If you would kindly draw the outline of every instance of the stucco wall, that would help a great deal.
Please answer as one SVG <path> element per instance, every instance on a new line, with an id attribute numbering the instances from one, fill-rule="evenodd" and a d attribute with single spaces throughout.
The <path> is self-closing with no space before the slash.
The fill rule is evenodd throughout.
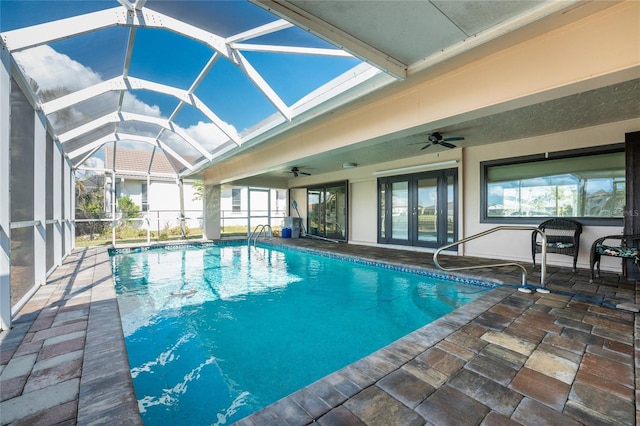
<path id="1" fill-rule="evenodd" d="M 640 129 L 640 119 L 621 122 L 567 132 L 557 133 L 545 136 L 465 149 L 464 156 L 466 167 L 464 181 L 466 189 L 463 196 L 466 207 L 464 215 L 464 224 L 467 236 L 478 233 L 499 225 L 480 223 L 480 162 L 489 160 L 597 146 L 624 142 L 624 133 Z M 524 231 L 518 232 L 495 233 L 491 238 L 472 241 L 465 245 L 465 254 L 475 256 L 504 258 L 527 261 L 531 261 L 530 234 Z M 581 235 L 578 267 L 589 267 L 589 250 L 594 240 L 605 235 L 622 233 L 622 227 L 585 226 Z M 547 259 L 549 263 L 569 266 L 572 262 L 569 257 L 550 253 Z M 602 260 L 603 269 L 619 269 L 621 262 L 608 258 Z"/>
<path id="2" fill-rule="evenodd" d="M 640 31 L 637 25 L 637 15 L 640 10 L 640 2 L 623 2 L 592 16 L 484 57 L 442 75 L 418 74 L 369 96 L 362 102 L 354 103 L 278 136 L 265 143 L 205 170 L 205 181 L 213 184 L 231 182 L 263 171 L 276 169 L 286 162 L 291 163 L 330 151 L 361 143 L 389 140 L 419 131 L 422 126 L 432 129 L 602 87 L 637 77 L 640 70 L 640 52 L 637 47 Z"/>
<path id="3" fill-rule="evenodd" d="M 350 215 L 349 220 L 350 242 L 372 244 L 377 242 L 377 223 L 378 217 L 377 194 L 377 181 L 373 177 L 369 180 L 359 181 L 350 183 L 349 188 L 350 200 L 349 209 Z"/>
<path id="4" fill-rule="evenodd" d="M 419 74 L 369 96 L 361 102 L 354 103 L 273 138 L 269 142 L 240 154 L 205 171 L 207 183 L 231 182 L 329 151 L 344 149 L 352 145 L 389 141 L 427 129 L 432 129 L 582 92 L 637 77 L 640 69 L 640 52 L 637 47 L 640 31 L 636 24 L 639 2 L 622 2 L 602 12 L 478 59 L 445 74 Z M 469 236 L 497 225 L 479 222 L 479 161 L 624 142 L 624 132 L 640 130 L 640 120 L 634 120 L 533 138 L 417 156 L 412 158 L 290 180 L 290 188 L 348 179 L 350 185 L 350 243 L 375 244 L 377 228 L 377 192 L 375 171 L 437 162 L 454 159 L 458 161 L 459 185 L 459 237 Z M 521 240 L 511 235 L 495 236 L 488 240 L 470 243 L 464 247 L 464 254 L 530 261 L 529 234 L 524 232 Z M 594 239 L 602 235 L 620 232 L 621 228 L 601 227 L 586 227 L 582 237 L 579 267 L 588 266 L 588 250 Z M 550 263 L 569 265 L 569 257 L 550 254 Z M 619 269 L 619 262 L 605 258 L 603 264 Z"/>
<path id="5" fill-rule="evenodd" d="M 456 150 L 447 151 L 445 159 L 458 159 L 460 216 L 459 238 L 464 238 L 500 225 L 495 223 L 480 223 L 480 162 L 547 152 L 551 152 L 620 143 L 624 141 L 624 133 L 640 129 L 640 120 L 631 120 L 621 122 L 540 137 Z M 354 174 L 350 180 L 350 243 L 361 244 L 375 244 L 377 235 L 377 177 L 373 175 L 373 171 L 433 163 L 436 158 L 432 154 L 401 161 L 396 161 L 365 168 Z M 530 244 L 530 233 L 525 231 L 504 231 L 467 243 L 459 250 L 466 255 L 490 258 L 508 259 L 531 262 Z M 596 226 L 584 226 L 581 238 L 581 246 L 578 262 L 579 267 L 587 268 L 589 264 L 589 250 L 594 240 L 602 236 L 622 232 L 622 227 Z M 571 266 L 570 257 L 550 253 L 547 261 L 551 264 Z M 602 258 L 602 269 L 619 270 L 621 264 L 614 259 Z"/>
<path id="6" fill-rule="evenodd" d="M 157 182 L 152 182 L 148 190 L 149 210 L 169 210 L 180 211 L 180 196 L 179 187 L 176 182 Z M 186 211 L 191 210 L 202 210 L 202 200 L 193 200 L 195 192 L 191 183 L 185 180 L 183 189 L 184 195 L 184 208 Z"/>

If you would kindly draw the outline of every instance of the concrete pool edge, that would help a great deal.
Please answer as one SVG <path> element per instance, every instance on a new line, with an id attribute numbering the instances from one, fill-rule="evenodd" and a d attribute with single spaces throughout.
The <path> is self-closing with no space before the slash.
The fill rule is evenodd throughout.
<path id="1" fill-rule="evenodd" d="M 344 256 L 326 251 L 269 244 L 269 248 L 295 250 L 376 267 L 396 269 L 403 272 L 414 273 L 442 279 L 447 279 L 468 285 L 482 288 L 486 292 L 470 302 L 445 315 L 367 356 L 317 381 L 246 417 L 247 420 L 261 417 L 271 410 L 281 411 L 283 405 L 288 405 L 301 398 L 311 389 L 328 387 L 337 375 L 341 375 L 347 372 L 362 371 L 363 379 L 359 384 L 364 384 L 373 379 L 372 386 L 379 379 L 377 371 L 387 371 L 379 366 L 380 362 L 385 363 L 383 355 L 400 344 L 406 352 L 406 342 L 413 342 L 422 352 L 440 341 L 512 293 L 514 289 L 503 287 L 495 280 L 481 279 L 460 274 L 452 275 L 435 271 L 429 268 L 416 266 L 407 267 L 399 263 L 348 256 Z M 195 243 L 171 244 L 170 248 L 178 250 L 182 247 L 195 248 L 203 248 L 215 246 L 244 245 L 237 241 Z M 112 255 L 133 253 L 150 250 L 162 249 L 164 245 L 156 245 L 151 248 L 139 247 L 131 247 L 120 249 L 107 249 L 103 251 L 109 259 Z M 111 286 L 114 298 L 116 298 L 116 310 L 119 332 L 122 336 L 123 352 L 126 358 L 126 346 L 120 318 L 110 262 L 108 262 L 110 270 L 108 282 Z M 129 369 L 128 371 L 128 392 L 132 392 L 135 400 L 135 393 Z M 458 324 L 457 328 L 452 328 L 452 324 Z M 127 357 L 125 365 L 129 366 Z M 309 421 L 316 420 L 310 417 Z"/>
<path id="2" fill-rule="evenodd" d="M 505 287 L 489 290 L 483 296 L 506 291 L 505 296 L 481 309 L 489 309 L 473 319 L 466 315 L 446 318 L 457 328 L 429 349 L 429 365 L 454 359 L 460 368 L 460 358 L 474 357 L 450 380 L 421 403 L 413 401 L 409 404 L 393 383 L 404 383 L 414 379 L 405 372 L 415 359 L 362 391 L 353 394 L 353 386 L 362 379 L 366 383 L 373 379 L 362 370 L 371 367 L 370 374 L 377 375 L 372 362 L 347 367 L 296 393 L 296 400 L 286 399 L 294 404 L 275 403 L 271 424 L 283 424 L 282 415 L 296 424 L 306 424 L 312 417 L 308 413 L 327 405 L 326 400 L 336 407 L 317 420 L 319 424 L 377 424 L 372 415 L 387 415 L 388 424 L 398 424 L 410 415 L 421 424 L 430 424 L 439 419 L 459 419 L 460 412 L 475 418 L 466 420 L 479 424 L 484 416 L 487 422 L 514 420 L 529 423 L 535 419 L 567 424 L 579 421 L 584 424 L 634 424 L 637 403 L 633 383 L 640 383 L 639 345 L 640 315 L 599 304 L 597 300 L 639 302 L 640 296 L 636 284 L 622 282 L 615 273 L 606 273 L 594 283 L 589 283 L 589 270 L 570 272 L 567 268 L 551 267 L 553 294 L 522 294 Z M 96 345 L 94 351 L 108 353 L 107 336 L 124 343 L 124 336 L 112 327 L 77 337 L 88 326 L 92 301 L 97 303 L 93 319 L 100 322 L 103 315 L 119 323 L 118 307 L 98 290 L 112 279 L 110 262 L 97 254 L 106 247 L 75 249 L 54 272 L 16 316 L 13 329 L 0 333 L 2 361 L 0 368 L 2 379 L 1 423 L 13 421 L 23 424 L 66 422 L 73 424 L 141 424 L 125 350 L 118 356 L 102 356 L 104 371 L 126 371 L 94 382 L 89 362 L 71 371 L 68 364 L 82 363 L 84 346 Z M 526 343 L 528 356 L 510 352 L 522 360 L 517 366 L 503 362 L 483 377 L 480 362 L 499 349 L 503 356 L 510 347 L 522 352 L 521 343 Z M 373 258 L 402 259 L 398 251 L 381 248 L 351 247 L 342 247 L 347 252 L 370 251 Z M 491 281 L 513 282 L 517 275 L 504 271 L 488 270 L 481 272 Z M 392 347 L 393 351 L 383 349 L 371 360 L 409 356 Z M 535 366 L 546 359 L 563 361 L 550 371 L 536 372 Z M 409 265 L 425 265 L 425 258 L 408 252 L 404 258 Z M 424 341 L 412 342 L 405 337 L 398 340 L 414 349 L 424 345 Z M 40 363 L 50 365 L 55 359 L 58 365 L 45 371 L 37 369 Z M 463 265 L 477 260 L 460 257 L 453 260 Z M 560 373 L 571 376 L 562 383 L 553 377 Z M 94 267 L 107 264 L 107 269 L 94 274 Z M 267 411 L 258 411 L 260 420 L 268 420 Z M 41 383 L 43 371 L 54 380 Z M 592 297 L 587 300 L 574 297 L 588 292 Z M 600 369 L 613 363 L 617 368 L 607 368 L 605 377 Z M 515 394 L 520 402 L 500 398 Z M 250 415 L 239 424 L 253 425 Z M 28 384 L 33 379 L 39 383 L 38 390 Z M 615 386 L 616 392 L 603 390 L 605 386 Z M 442 328 L 452 330 L 452 324 L 444 322 Z M 24 370 L 27 358 L 32 362 L 30 369 Z M 79 392 L 85 398 L 79 408 Z M 95 299 L 91 297 L 94 286 L 97 290 Z M 507 380 L 500 375 L 509 371 Z M 459 309 L 473 307 L 472 302 Z M 345 401 L 345 393 L 354 395 Z M 426 382 L 435 378 L 422 377 Z"/>
<path id="3" fill-rule="evenodd" d="M 143 425 L 133 384 L 130 367 L 120 315 L 109 252 L 105 249 L 98 251 L 94 269 L 93 286 L 91 294 L 91 306 L 88 321 L 83 366 L 79 392 L 78 413 L 78 424 L 98 424 L 107 419 L 111 421 L 120 419 L 131 425 Z"/>

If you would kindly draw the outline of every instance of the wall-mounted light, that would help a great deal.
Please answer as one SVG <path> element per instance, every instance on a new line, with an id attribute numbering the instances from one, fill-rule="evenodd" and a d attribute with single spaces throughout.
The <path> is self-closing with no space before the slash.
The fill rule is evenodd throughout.
<path id="1" fill-rule="evenodd" d="M 392 174 L 409 172 L 413 172 L 442 167 L 458 164 L 458 160 L 448 160 L 450 161 L 445 161 L 414 166 L 410 166 L 406 167 L 393 169 L 377 171 L 373 172 L 375 176 Z"/>
<path id="2" fill-rule="evenodd" d="M 348 169 L 355 168 L 357 167 L 357 163 L 353 163 L 349 162 L 350 163 L 343 163 L 342 167 L 344 168 L 342 169 Z"/>

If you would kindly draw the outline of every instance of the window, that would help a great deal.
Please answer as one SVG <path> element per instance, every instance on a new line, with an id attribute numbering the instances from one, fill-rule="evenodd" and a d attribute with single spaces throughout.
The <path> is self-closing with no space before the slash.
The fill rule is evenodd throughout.
<path id="1" fill-rule="evenodd" d="M 232 212 L 240 212 L 241 210 L 241 189 L 239 188 L 232 188 Z"/>
<path id="2" fill-rule="evenodd" d="M 141 205 L 142 203 L 141 210 L 144 212 L 148 211 L 149 206 L 148 203 L 148 190 L 147 183 L 142 183 L 141 186 Z"/>
<path id="3" fill-rule="evenodd" d="M 482 218 L 484 222 L 502 222 L 506 221 L 530 222 L 527 218 L 539 218 L 535 222 L 544 217 L 571 217 L 585 219 L 591 224 L 602 224 L 619 225 L 623 216 L 625 199 L 625 155 L 619 144 L 612 149 L 595 153 L 591 150 L 568 151 L 523 158 L 485 162 L 481 163 L 482 199 Z"/>

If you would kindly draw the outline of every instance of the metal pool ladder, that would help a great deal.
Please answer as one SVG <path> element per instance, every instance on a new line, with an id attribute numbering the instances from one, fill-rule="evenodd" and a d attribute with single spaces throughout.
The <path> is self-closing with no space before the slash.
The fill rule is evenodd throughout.
<path id="1" fill-rule="evenodd" d="M 262 236 L 266 239 L 268 235 L 269 240 L 272 238 L 273 232 L 271 226 L 268 224 L 261 224 L 256 227 L 248 239 L 248 244 L 250 245 L 253 239 L 254 248 L 257 240 Z"/>
<path id="2" fill-rule="evenodd" d="M 542 293 L 549 293 L 545 286 L 546 269 L 547 241 L 546 236 L 543 231 L 536 227 L 526 226 L 499 226 L 488 230 L 457 241 L 438 248 L 434 254 L 433 259 L 435 266 L 444 271 L 455 271 L 475 269 L 490 267 L 496 267 L 515 266 L 521 269 L 522 273 L 522 286 L 518 288 L 519 291 L 527 293 L 533 292 L 527 285 L 527 272 L 525 267 L 519 263 L 511 262 L 479 265 L 449 268 L 442 267 L 438 260 L 438 255 L 442 251 L 452 247 L 487 235 L 498 231 L 507 230 L 524 230 L 538 232 L 542 237 L 541 264 L 541 270 L 540 287 L 536 287 L 536 291 Z"/>

